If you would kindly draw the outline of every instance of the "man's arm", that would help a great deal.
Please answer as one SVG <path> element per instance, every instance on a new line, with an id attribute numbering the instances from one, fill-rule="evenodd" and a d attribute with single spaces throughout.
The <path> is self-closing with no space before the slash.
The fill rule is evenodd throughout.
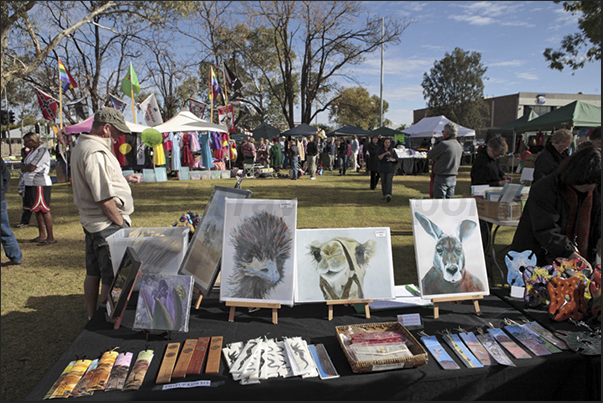
<path id="1" fill-rule="evenodd" d="M 104 200 L 98 202 L 99 205 L 104 214 L 114 223 L 119 226 L 123 226 L 124 220 L 118 209 L 116 204 L 113 198 L 108 199 Z"/>

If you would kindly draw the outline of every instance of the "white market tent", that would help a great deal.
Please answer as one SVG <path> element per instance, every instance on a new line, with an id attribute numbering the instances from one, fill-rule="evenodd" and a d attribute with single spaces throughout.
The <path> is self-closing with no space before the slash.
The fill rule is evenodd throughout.
<path id="1" fill-rule="evenodd" d="M 441 116 L 431 117 L 426 117 L 424 118 L 416 124 L 408 128 L 401 130 L 401 132 L 408 135 L 412 138 L 421 138 L 442 137 L 442 132 L 446 124 L 451 122 L 453 122 L 442 115 Z M 475 136 L 475 130 L 464 127 L 457 124 L 458 130 L 457 137 L 462 137 Z"/>
<path id="2" fill-rule="evenodd" d="M 182 111 L 162 124 L 152 127 L 162 133 L 190 131 L 211 131 L 228 133 L 228 128 L 224 125 L 214 124 L 199 118 L 189 111 Z"/>
<path id="3" fill-rule="evenodd" d="M 91 116 L 86 119 L 80 123 L 69 126 L 65 126 L 64 130 L 66 134 L 77 133 L 89 133 L 91 129 L 94 118 L 94 116 Z M 146 129 L 150 127 L 148 126 L 142 125 L 126 121 L 126 124 L 130 130 L 134 133 L 140 133 Z"/>

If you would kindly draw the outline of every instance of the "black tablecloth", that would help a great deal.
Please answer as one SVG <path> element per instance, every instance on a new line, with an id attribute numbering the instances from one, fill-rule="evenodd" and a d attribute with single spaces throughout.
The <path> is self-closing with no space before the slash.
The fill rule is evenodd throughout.
<path id="1" fill-rule="evenodd" d="M 400 174 L 415 175 L 423 173 L 429 173 L 429 160 L 425 158 L 399 158 L 398 163 L 398 173 Z"/>
<path id="2" fill-rule="evenodd" d="M 219 374 L 191 376 L 173 382 L 201 380 L 225 381 L 217 387 L 200 387 L 188 389 L 156 390 L 155 380 L 168 342 L 164 334 L 152 334 L 146 337 L 144 332 L 131 330 L 135 306 L 130 302 L 121 328 L 115 330 L 105 319 L 104 312 L 100 309 L 68 349 L 29 394 L 26 400 L 41 400 L 68 363 L 78 357 L 97 358 L 105 351 L 118 346 L 118 352 L 131 351 L 135 356 L 145 348 L 155 349 L 155 356 L 139 391 L 127 391 L 95 392 L 92 396 L 76 398 L 80 400 L 265 400 L 324 400 L 552 400 L 601 400 L 601 356 L 589 357 L 567 351 L 547 356 L 514 361 L 517 367 L 496 366 L 468 369 L 444 346 L 459 364 L 460 370 L 443 370 L 430 354 L 427 364 L 414 368 L 359 374 L 353 373 L 336 339 L 335 325 L 395 321 L 398 313 L 421 313 L 426 333 L 432 335 L 437 331 L 461 327 L 468 331 L 474 331 L 476 326 L 484 327 L 489 321 L 499 328 L 504 318 L 518 320 L 526 316 L 531 319 L 531 312 L 514 309 L 505 299 L 508 291 L 503 290 L 480 301 L 482 316 L 474 314 L 473 304 L 468 301 L 458 304 L 440 304 L 440 319 L 433 319 L 433 308 L 418 307 L 372 312 L 369 320 L 349 306 L 334 306 L 334 319 L 329 322 L 327 306 L 323 303 L 280 308 L 278 315 L 278 324 L 272 324 L 271 310 L 265 309 L 251 313 L 245 308 L 237 308 L 234 322 L 228 322 L 228 308 L 218 301 L 216 292 L 203 299 L 199 310 L 192 310 L 188 333 L 171 334 L 171 342 L 206 336 L 223 336 L 225 344 L 263 336 L 280 339 L 285 336 L 300 336 L 310 344 L 323 343 L 341 377 L 324 381 L 317 378 L 275 378 L 244 386 L 232 380 L 223 359 Z M 542 324 L 548 327 L 558 325 L 542 319 Z M 418 338 L 417 331 L 412 332 Z"/>

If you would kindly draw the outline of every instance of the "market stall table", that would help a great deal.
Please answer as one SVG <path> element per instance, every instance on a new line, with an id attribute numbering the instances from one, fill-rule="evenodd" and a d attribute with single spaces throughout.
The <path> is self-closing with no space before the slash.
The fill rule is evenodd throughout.
<path id="1" fill-rule="evenodd" d="M 519 320 L 525 315 L 495 295 L 486 296 L 481 302 L 482 316 L 475 316 L 472 303 L 442 304 L 439 320 L 433 319 L 433 310 L 429 307 L 414 307 L 372 312 L 370 320 L 355 312 L 353 306 L 337 306 L 333 320 L 327 320 L 327 304 L 311 304 L 280 308 L 278 325 L 272 323 L 270 310 L 264 309 L 255 312 L 239 309 L 234 322 L 228 322 L 228 308 L 218 300 L 216 291 L 204 298 L 198 310 L 192 310 L 188 333 L 173 333 L 170 340 L 160 334 L 147 334 L 131 329 L 135 311 L 136 292 L 132 297 L 120 329 L 114 330 L 112 324 L 105 321 L 105 313 L 100 309 L 69 347 L 27 396 L 25 400 L 41 400 L 68 363 L 78 357 L 96 358 L 105 351 L 117 347 L 119 352 L 138 352 L 146 348 L 154 349 L 155 354 L 139 391 L 99 391 L 77 400 L 202 400 L 206 401 L 227 400 L 275 400 L 279 401 L 332 400 L 572 400 L 600 400 L 601 383 L 600 372 L 600 356 L 590 357 L 567 351 L 546 356 L 514 361 L 517 367 L 497 366 L 469 369 L 462 365 L 460 370 L 443 370 L 430 354 L 427 363 L 419 367 L 360 374 L 353 373 L 335 336 L 335 327 L 340 325 L 395 321 L 397 314 L 420 313 L 424 323 L 424 331 L 431 336 L 445 329 L 453 331 L 459 326 L 470 332 L 489 323 L 500 327 L 504 318 Z M 323 343 L 341 377 L 324 381 L 319 378 L 272 378 L 253 385 L 242 385 L 232 379 L 223 359 L 218 374 L 200 374 L 172 380 L 172 384 L 184 381 L 211 380 L 213 387 L 202 387 L 161 390 L 155 382 L 168 342 L 183 342 L 187 339 L 205 336 L 223 336 L 224 345 L 263 336 L 279 339 L 300 336 L 310 344 Z M 543 323 L 547 328 L 558 324 Z M 416 329 L 413 334 L 419 339 Z"/>
<path id="2" fill-rule="evenodd" d="M 398 173 L 406 175 L 415 175 L 423 173 L 429 173 L 429 160 L 425 158 L 398 158 Z"/>

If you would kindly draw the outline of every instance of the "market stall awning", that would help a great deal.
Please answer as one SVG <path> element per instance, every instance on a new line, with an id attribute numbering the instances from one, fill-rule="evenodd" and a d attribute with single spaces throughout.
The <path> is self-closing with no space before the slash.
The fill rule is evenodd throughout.
<path id="1" fill-rule="evenodd" d="M 411 138 L 440 137 L 442 136 L 442 131 L 447 123 L 455 123 L 442 115 L 438 116 L 432 117 L 426 117 L 424 118 L 416 124 L 406 129 L 402 130 L 402 132 L 411 136 Z M 457 137 L 475 136 L 475 130 L 467 128 L 457 124 L 458 130 Z"/>

